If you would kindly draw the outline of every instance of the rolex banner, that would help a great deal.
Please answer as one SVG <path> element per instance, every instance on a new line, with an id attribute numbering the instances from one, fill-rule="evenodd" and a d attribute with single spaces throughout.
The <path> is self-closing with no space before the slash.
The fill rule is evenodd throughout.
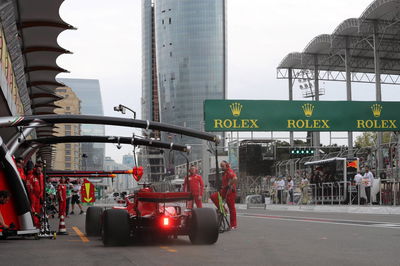
<path id="1" fill-rule="evenodd" d="M 400 126 L 400 102 L 378 102 L 336 101 L 282 101 L 260 100 L 206 100 L 204 104 L 204 110 L 205 130 L 208 131 L 319 131 L 398 131 Z"/>

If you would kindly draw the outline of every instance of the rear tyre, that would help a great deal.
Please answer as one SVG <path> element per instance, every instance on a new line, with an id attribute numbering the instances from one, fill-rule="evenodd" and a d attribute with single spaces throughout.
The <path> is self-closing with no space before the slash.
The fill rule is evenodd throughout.
<path id="1" fill-rule="evenodd" d="M 4 235 L 0 236 L 0 240 L 7 240 L 7 236 L 4 232 L 3 230 L 3 234 Z"/>
<path id="2" fill-rule="evenodd" d="M 102 219 L 103 209 L 100 207 L 89 207 L 87 210 L 86 214 L 85 227 L 85 231 L 87 236 L 101 236 Z"/>
<path id="3" fill-rule="evenodd" d="M 130 229 L 129 216 L 126 210 L 108 209 L 103 212 L 103 216 L 102 239 L 104 246 L 123 246 L 128 244 L 130 237 Z"/>
<path id="4" fill-rule="evenodd" d="M 214 244 L 218 239 L 219 234 L 218 227 L 218 221 L 217 214 L 215 210 L 211 208 L 197 208 L 192 210 L 192 216 L 190 222 L 189 237 L 193 245 L 194 244 Z"/>

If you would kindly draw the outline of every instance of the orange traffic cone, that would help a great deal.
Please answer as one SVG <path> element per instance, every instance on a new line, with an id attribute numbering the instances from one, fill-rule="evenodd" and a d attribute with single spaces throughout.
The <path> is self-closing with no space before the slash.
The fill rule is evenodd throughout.
<path id="1" fill-rule="evenodd" d="M 61 215 L 60 218 L 59 229 L 58 234 L 61 235 L 66 235 L 68 234 L 66 230 L 65 220 L 64 219 L 64 215 Z"/>

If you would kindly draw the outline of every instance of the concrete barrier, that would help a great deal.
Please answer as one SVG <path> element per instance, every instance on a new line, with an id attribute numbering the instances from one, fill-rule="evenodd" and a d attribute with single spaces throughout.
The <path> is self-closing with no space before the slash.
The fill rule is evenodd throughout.
<path id="1" fill-rule="evenodd" d="M 338 206 L 316 205 L 266 205 L 266 210 L 287 211 L 292 211 L 315 212 L 326 212 L 341 213 L 376 214 L 393 214 L 400 215 L 400 207 L 382 206 Z"/>
<path id="2" fill-rule="evenodd" d="M 248 203 L 246 207 L 248 209 L 256 208 L 257 209 L 266 209 L 266 204 L 261 204 L 263 203 L 259 204 L 256 204 Z"/>
<path id="3" fill-rule="evenodd" d="M 345 205 L 339 206 L 317 205 L 304 205 L 266 204 L 251 204 L 250 206 L 247 204 L 236 204 L 236 209 L 240 210 L 253 209 L 258 208 L 263 210 L 265 205 L 265 211 L 287 211 L 310 212 L 317 212 L 340 213 L 344 213 L 367 214 L 400 215 L 400 207 L 384 206 L 351 206 Z M 202 205 L 205 207 L 214 208 L 214 204 L 210 203 L 206 203 Z"/>

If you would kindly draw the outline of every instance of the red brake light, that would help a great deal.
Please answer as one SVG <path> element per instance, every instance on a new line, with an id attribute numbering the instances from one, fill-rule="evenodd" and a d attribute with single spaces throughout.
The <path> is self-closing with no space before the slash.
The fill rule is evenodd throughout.
<path id="1" fill-rule="evenodd" d="M 169 218 L 168 217 L 164 217 L 163 220 L 163 225 L 165 226 L 169 226 Z"/>

